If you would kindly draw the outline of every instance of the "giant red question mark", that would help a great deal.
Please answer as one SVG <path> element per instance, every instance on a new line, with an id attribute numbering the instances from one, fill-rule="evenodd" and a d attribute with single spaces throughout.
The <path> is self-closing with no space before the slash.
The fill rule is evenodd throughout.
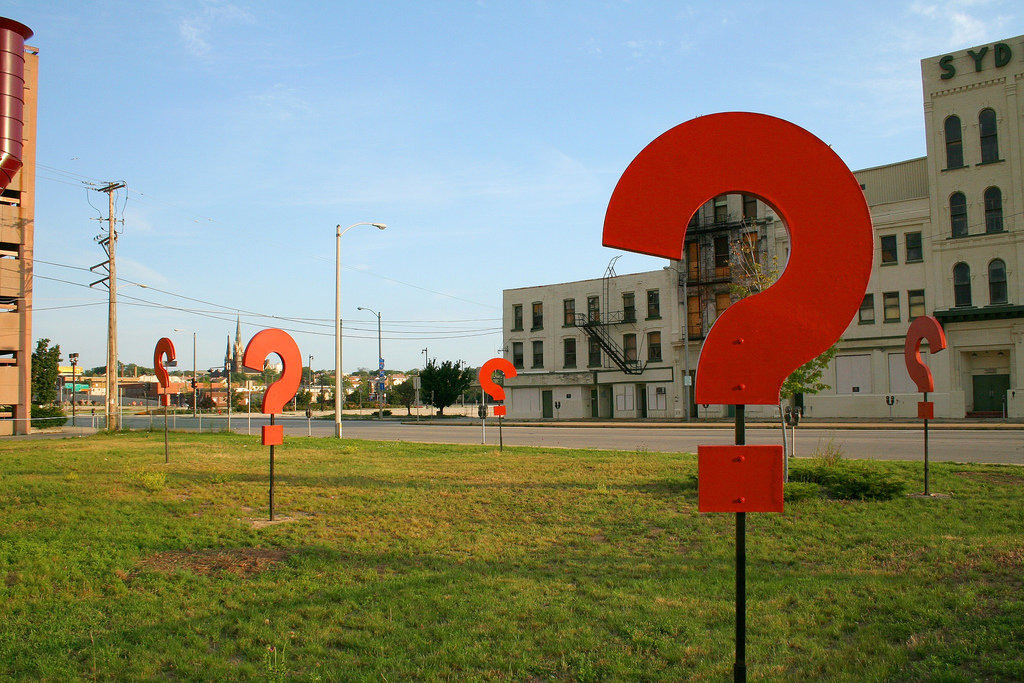
<path id="1" fill-rule="evenodd" d="M 873 236 L 868 208 L 858 181 L 831 148 L 809 132 L 787 121 L 758 113 L 732 112 L 700 117 L 674 127 L 650 143 L 626 169 L 612 194 L 604 222 L 603 245 L 673 259 L 681 259 L 688 220 L 703 204 L 719 194 L 740 193 L 756 196 L 773 207 L 789 230 L 790 256 L 780 279 L 767 290 L 734 303 L 716 320 L 703 345 L 697 366 L 696 403 L 777 405 L 782 383 L 792 371 L 826 350 L 840 337 L 860 307 L 872 268 Z"/>
<path id="2" fill-rule="evenodd" d="M 943 329 L 937 319 L 932 316 L 922 316 L 915 319 L 910 326 L 907 333 L 904 352 L 906 365 L 908 373 L 917 386 L 918 390 L 925 394 L 934 391 L 934 381 L 931 371 L 923 361 L 920 352 L 922 341 L 927 338 L 929 345 L 929 353 L 933 354 L 946 348 L 946 341 Z M 934 406 L 932 402 L 923 401 L 919 403 L 919 417 L 926 420 L 934 418 Z"/>
<path id="3" fill-rule="evenodd" d="M 173 343 L 169 338 L 164 337 L 158 340 L 154 352 L 154 361 L 155 373 L 158 379 L 159 387 L 157 391 L 162 406 L 169 406 L 170 402 L 170 395 L 166 392 L 170 382 L 169 373 L 164 366 L 165 358 L 168 363 L 176 359 L 175 350 Z"/>
<path id="4" fill-rule="evenodd" d="M 482 390 L 496 401 L 504 401 L 506 395 L 504 389 L 493 381 L 493 373 L 500 370 L 506 378 L 512 378 L 517 376 L 516 367 L 509 361 L 500 357 L 487 360 L 479 370 L 478 377 Z M 494 414 L 499 417 L 507 414 L 506 405 L 494 406 Z"/>
<path id="5" fill-rule="evenodd" d="M 302 360 L 300 350 L 292 337 L 282 330 L 275 328 L 261 330 L 247 344 L 243 357 L 243 366 L 252 370 L 263 371 L 265 359 L 272 353 L 276 353 L 280 356 L 283 366 L 281 377 L 266 388 L 261 405 L 261 413 L 272 415 L 282 412 L 285 405 L 295 394 L 300 386 L 302 374 Z M 279 445 L 283 443 L 283 425 L 271 425 L 263 427 L 263 445 Z"/>

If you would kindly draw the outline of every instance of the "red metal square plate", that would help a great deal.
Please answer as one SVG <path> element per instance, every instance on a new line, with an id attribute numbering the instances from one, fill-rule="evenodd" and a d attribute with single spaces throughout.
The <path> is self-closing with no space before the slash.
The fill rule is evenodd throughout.
<path id="1" fill-rule="evenodd" d="M 698 446 L 698 512 L 783 512 L 783 454 L 781 446 L 764 445 L 718 446 Z"/>
<path id="2" fill-rule="evenodd" d="M 283 445 L 283 425 L 266 425 L 262 427 L 262 444 L 270 446 L 273 445 Z"/>
<path id="3" fill-rule="evenodd" d="M 923 401 L 918 403 L 918 419 L 934 419 L 934 403 L 930 401 Z"/>

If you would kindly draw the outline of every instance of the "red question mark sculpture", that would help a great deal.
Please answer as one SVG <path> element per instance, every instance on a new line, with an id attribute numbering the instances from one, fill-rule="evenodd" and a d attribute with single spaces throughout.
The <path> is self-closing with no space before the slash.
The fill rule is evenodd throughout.
<path id="1" fill-rule="evenodd" d="M 158 340 L 154 352 L 154 365 L 159 385 L 157 391 L 162 406 L 169 406 L 170 400 L 167 390 L 170 380 L 168 371 L 164 366 L 165 361 L 170 362 L 176 360 L 175 348 L 171 339 L 165 337 Z"/>
<path id="2" fill-rule="evenodd" d="M 908 373 L 920 391 L 927 397 L 927 393 L 934 391 L 934 382 L 932 374 L 928 366 L 924 363 L 920 353 L 921 344 L 924 339 L 928 339 L 930 354 L 946 349 L 946 341 L 943 329 L 937 319 L 932 316 L 922 316 L 915 319 L 908 329 L 905 344 L 905 360 Z M 918 403 L 918 417 L 925 420 L 934 418 L 934 404 L 926 400 Z"/>
<path id="3" fill-rule="evenodd" d="M 274 425 L 274 415 L 281 412 L 286 404 L 295 394 L 301 382 L 302 370 L 302 359 L 300 351 L 294 339 L 284 331 L 276 328 L 261 330 L 247 344 L 243 357 L 243 367 L 261 372 L 264 368 L 264 362 L 271 353 L 277 353 L 281 358 L 283 367 L 281 377 L 265 389 L 260 411 L 270 415 L 270 425 L 262 426 L 262 444 L 270 446 L 269 511 L 270 521 L 274 521 L 274 446 L 283 444 L 283 425 Z"/>
<path id="4" fill-rule="evenodd" d="M 839 338 L 859 309 L 872 270 L 873 238 L 869 212 L 859 183 L 839 157 L 823 142 L 804 129 L 783 120 L 762 114 L 734 112 L 699 117 L 668 130 L 643 149 L 622 175 L 610 199 L 604 223 L 603 245 L 673 259 L 681 259 L 688 220 L 704 203 L 721 194 L 738 193 L 756 196 L 773 207 L 789 229 L 790 255 L 780 279 L 768 289 L 733 304 L 716 320 L 703 345 L 697 367 L 695 399 L 697 403 L 777 405 L 783 380 L 796 368 L 820 354 Z M 752 452 L 740 455 L 736 446 L 702 447 L 708 455 L 708 477 L 701 477 L 701 511 L 782 511 L 781 447 L 756 446 L 774 462 L 777 448 L 779 467 Z M 823 200 L 830 210 L 822 212 Z"/>
<path id="5" fill-rule="evenodd" d="M 164 365 L 166 357 L 166 362 L 172 362 L 177 360 L 173 343 L 169 338 L 165 337 L 158 340 L 154 352 L 154 366 L 159 385 L 157 391 L 161 405 L 164 406 L 164 427 L 165 463 L 169 462 L 168 424 L 167 409 L 170 403 L 170 397 L 167 390 L 170 382 L 169 373 Z"/>
<path id="6" fill-rule="evenodd" d="M 252 370 L 263 371 L 266 359 L 272 353 L 276 353 L 280 356 L 283 366 L 281 377 L 267 388 L 264 394 L 261 406 L 262 413 L 271 415 L 272 425 L 262 427 L 262 445 L 279 445 L 283 443 L 283 425 L 273 425 L 273 415 L 282 412 L 285 405 L 295 394 L 300 386 L 302 374 L 300 350 L 292 337 L 282 330 L 275 328 L 261 330 L 247 344 L 243 357 L 243 366 Z"/>
<path id="7" fill-rule="evenodd" d="M 504 389 L 493 381 L 493 373 L 500 370 L 506 378 L 512 378 L 517 376 L 517 370 L 511 362 L 503 358 L 492 358 L 484 363 L 477 374 L 482 390 L 496 401 L 504 401 L 506 395 Z M 494 415 L 503 416 L 507 414 L 507 407 L 503 405 L 494 406 Z"/>

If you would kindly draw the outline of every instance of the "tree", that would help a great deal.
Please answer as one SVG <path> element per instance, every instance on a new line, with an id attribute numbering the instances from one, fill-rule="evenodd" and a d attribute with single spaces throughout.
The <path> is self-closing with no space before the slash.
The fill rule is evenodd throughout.
<path id="1" fill-rule="evenodd" d="M 57 395 L 57 385 L 59 374 L 59 365 L 61 354 L 59 344 L 49 348 L 50 340 L 46 338 L 38 339 L 36 348 L 32 355 L 32 393 L 35 403 L 42 404 L 49 404 L 55 402 Z"/>
<path id="2" fill-rule="evenodd" d="M 416 389 L 412 377 L 393 387 L 391 395 L 395 402 L 407 408 L 407 414 L 411 416 L 411 405 L 415 402 L 416 396 Z"/>
<path id="3" fill-rule="evenodd" d="M 438 414 L 442 416 L 444 407 L 453 404 L 460 395 L 464 391 L 470 386 L 474 378 L 474 373 L 471 368 L 463 367 L 462 361 L 445 361 L 438 366 L 436 359 L 432 359 L 421 372 L 421 388 L 424 397 L 431 397 L 431 403 L 438 408 Z"/>

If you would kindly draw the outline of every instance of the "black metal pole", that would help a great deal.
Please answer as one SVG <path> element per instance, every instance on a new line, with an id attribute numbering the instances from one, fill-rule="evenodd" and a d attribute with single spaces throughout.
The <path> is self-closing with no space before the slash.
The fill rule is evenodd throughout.
<path id="1" fill-rule="evenodd" d="M 165 456 L 165 463 L 169 463 L 168 431 L 168 406 L 164 405 L 164 418 L 165 416 L 164 425 L 164 434 Z"/>
<path id="2" fill-rule="evenodd" d="M 926 417 L 924 420 L 924 494 L 929 496 L 929 464 L 928 441 L 928 420 Z M 924 391 L 924 402 L 927 403 L 928 397 L 928 393 Z"/>
<path id="3" fill-rule="evenodd" d="M 746 682 L 745 642 L 746 620 L 746 602 L 745 577 L 746 571 L 745 526 L 745 512 L 736 512 L 736 590 L 735 609 L 736 613 L 735 626 L 736 654 L 734 666 L 734 679 L 736 683 Z M 735 410 L 735 445 L 745 445 L 745 405 L 736 405 Z"/>
<path id="4" fill-rule="evenodd" d="M 498 415 L 499 438 L 499 449 L 500 453 L 503 449 L 502 430 L 502 416 Z"/>
<path id="5" fill-rule="evenodd" d="M 269 520 L 274 522 L 274 446 L 270 444 L 270 467 L 269 490 Z M 274 425 L 274 414 L 271 412 L 270 419 L 270 425 Z"/>

